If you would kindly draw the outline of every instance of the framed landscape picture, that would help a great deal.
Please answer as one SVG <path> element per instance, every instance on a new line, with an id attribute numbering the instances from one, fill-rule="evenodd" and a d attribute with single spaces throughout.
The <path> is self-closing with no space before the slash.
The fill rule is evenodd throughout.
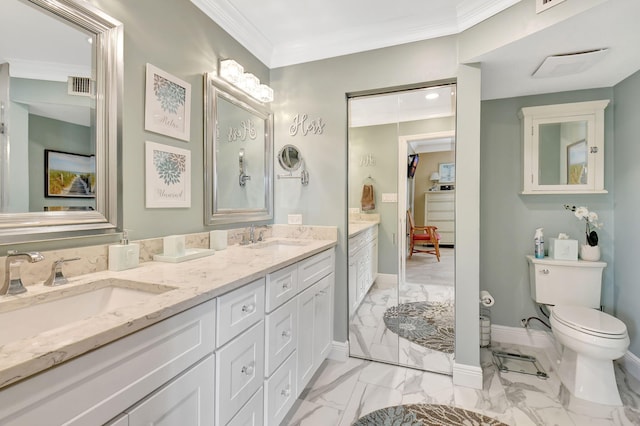
<path id="1" fill-rule="evenodd" d="M 45 197 L 89 198 L 95 198 L 96 176 L 96 171 L 95 156 L 78 154 L 52 150 L 45 150 Z"/>
<path id="2" fill-rule="evenodd" d="M 145 113 L 145 130 L 155 132 L 186 141 L 190 140 L 190 117 L 191 95 L 191 85 L 152 65 L 147 63 L 146 70 Z"/>

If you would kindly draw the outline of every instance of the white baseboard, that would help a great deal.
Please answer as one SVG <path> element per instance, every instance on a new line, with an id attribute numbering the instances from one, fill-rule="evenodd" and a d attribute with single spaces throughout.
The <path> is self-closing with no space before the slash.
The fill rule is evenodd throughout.
<path id="1" fill-rule="evenodd" d="M 483 373 L 481 367 L 456 363 L 454 361 L 453 372 L 453 383 L 454 385 L 477 389 L 483 389 Z"/>
<path id="2" fill-rule="evenodd" d="M 376 280 L 376 284 L 379 286 L 396 286 L 398 281 L 397 282 L 398 278 L 397 274 L 388 274 L 378 273 L 377 276 Z"/>
<path id="3" fill-rule="evenodd" d="M 553 348 L 554 346 L 554 339 L 552 333 L 547 331 L 524 328 L 503 326 L 497 325 L 491 325 L 491 341 L 528 346 L 538 347 Z"/>
<path id="4" fill-rule="evenodd" d="M 344 342 L 332 341 L 332 348 L 327 358 L 335 361 L 342 362 L 346 362 L 349 357 L 349 348 L 348 341 Z"/>
<path id="5" fill-rule="evenodd" d="M 639 358 L 631 352 L 627 351 L 625 355 L 617 362 L 620 362 L 625 370 L 635 378 L 640 380 L 640 358 Z"/>

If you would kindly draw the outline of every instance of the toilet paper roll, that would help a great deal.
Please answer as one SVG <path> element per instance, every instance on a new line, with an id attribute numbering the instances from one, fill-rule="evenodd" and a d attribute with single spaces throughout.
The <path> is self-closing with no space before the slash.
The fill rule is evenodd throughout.
<path id="1" fill-rule="evenodd" d="M 483 306 L 488 307 L 490 307 L 494 305 L 495 301 L 492 295 L 487 291 L 481 291 L 480 294 L 480 302 Z"/>

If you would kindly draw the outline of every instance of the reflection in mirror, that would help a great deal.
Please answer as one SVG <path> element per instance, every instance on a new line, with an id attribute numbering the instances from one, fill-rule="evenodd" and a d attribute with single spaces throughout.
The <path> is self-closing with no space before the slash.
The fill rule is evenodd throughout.
<path id="1" fill-rule="evenodd" d="M 348 252 L 349 340 L 350 356 L 452 375 L 454 341 L 454 259 L 455 182 L 435 182 L 431 180 L 442 164 L 455 165 L 456 86 L 452 84 L 382 94 L 349 97 L 348 164 L 348 192 L 349 226 Z M 423 230 L 427 226 L 435 226 L 440 236 L 438 252 Z M 410 237 L 412 231 L 421 237 L 413 239 L 413 251 Z M 386 197 L 394 202 L 381 202 Z"/>
<path id="2" fill-rule="evenodd" d="M 0 39 L 12 42 L 0 44 L 0 119 L 3 123 L 0 137 L 0 243 L 6 243 L 114 232 L 117 225 L 117 151 L 122 81 L 122 24 L 89 5 L 71 0 L 4 0 L 0 23 Z"/>
<path id="3" fill-rule="evenodd" d="M 292 172 L 297 170 L 301 167 L 302 159 L 298 150 L 294 145 L 287 144 L 279 151 L 278 158 L 281 167 L 287 171 Z"/>
<path id="4" fill-rule="evenodd" d="M 272 219 L 272 175 L 273 171 L 272 124 L 272 115 L 264 105 L 258 103 L 212 74 L 206 74 L 205 102 L 205 224 L 237 223 Z"/>
<path id="5" fill-rule="evenodd" d="M 558 123 L 548 123 L 539 125 L 539 184 L 544 185 L 583 185 L 587 183 L 588 170 L 587 165 L 587 121 L 570 121 Z"/>

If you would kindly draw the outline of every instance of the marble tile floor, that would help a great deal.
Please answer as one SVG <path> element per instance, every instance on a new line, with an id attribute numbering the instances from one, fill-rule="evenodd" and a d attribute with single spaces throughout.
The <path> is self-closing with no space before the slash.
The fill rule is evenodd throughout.
<path id="1" fill-rule="evenodd" d="M 307 387 L 282 423 L 287 426 L 349 426 L 357 419 L 372 411 L 394 405 L 416 403 L 446 404 L 479 412 L 513 426 L 545 425 L 572 426 L 640 425 L 640 382 L 626 372 L 616 363 L 616 375 L 624 407 L 605 406 L 586 402 L 572 397 L 560 382 L 551 362 L 543 349 L 495 343 L 492 349 L 536 356 L 550 377 L 545 380 L 532 376 L 514 372 L 500 373 L 493 363 L 490 349 L 481 348 L 481 362 L 484 372 L 484 389 L 478 390 L 453 385 L 451 376 L 433 373 L 352 358 L 346 362 L 326 361 Z"/>
<path id="2" fill-rule="evenodd" d="M 352 356 L 409 366 L 447 374 L 451 374 L 453 363 L 452 355 L 429 349 L 407 340 L 388 330 L 384 323 L 383 316 L 386 310 L 402 303 L 421 301 L 438 302 L 450 302 L 454 298 L 453 275 L 453 249 L 444 248 L 441 254 L 441 262 L 437 262 L 435 256 L 426 254 L 414 254 L 411 260 L 407 260 L 407 277 L 412 277 L 412 281 L 401 284 L 397 290 L 396 286 L 376 281 L 353 316 L 350 321 L 349 334 Z"/>

